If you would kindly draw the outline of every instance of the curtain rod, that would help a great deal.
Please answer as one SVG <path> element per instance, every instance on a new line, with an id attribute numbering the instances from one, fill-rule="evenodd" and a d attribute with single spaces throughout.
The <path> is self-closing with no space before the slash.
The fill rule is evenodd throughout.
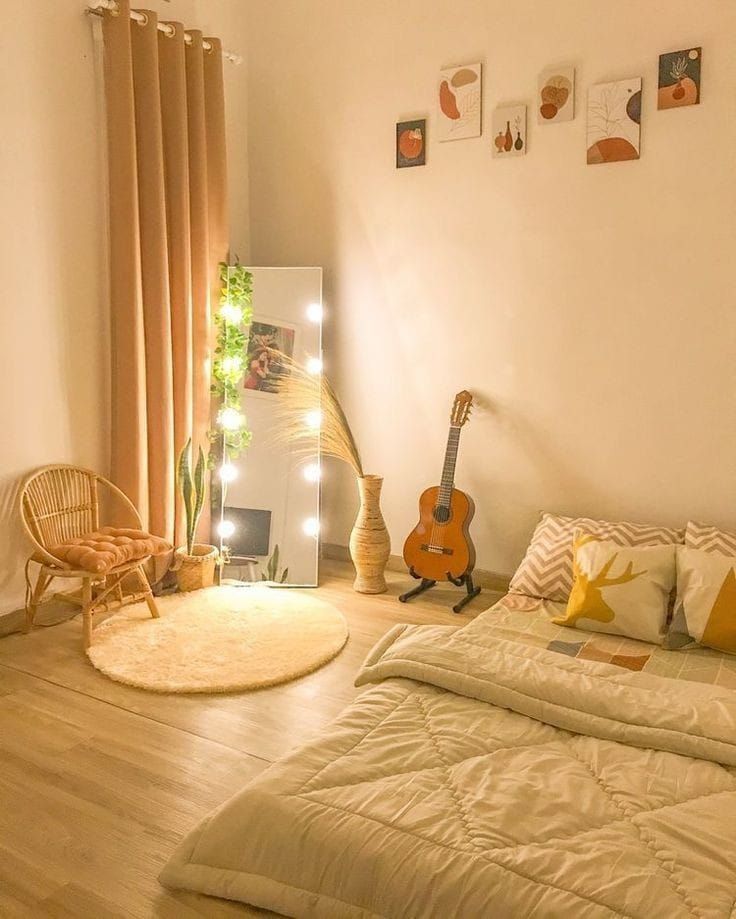
<path id="1" fill-rule="evenodd" d="M 98 16 L 104 16 L 106 11 L 115 15 L 119 10 L 116 0 L 95 0 L 94 5 L 86 8 L 86 13 Z M 222 55 L 230 62 L 236 65 L 242 63 L 242 56 L 223 49 Z M 130 9 L 130 18 L 135 21 L 141 23 L 147 22 L 147 15 L 141 11 Z M 162 22 L 157 22 L 158 30 L 170 37 L 174 35 L 175 31 L 172 25 Z M 205 39 L 202 44 L 204 49 L 209 51 L 213 47 Z M 191 45 L 192 38 L 185 31 L 185 42 Z"/>

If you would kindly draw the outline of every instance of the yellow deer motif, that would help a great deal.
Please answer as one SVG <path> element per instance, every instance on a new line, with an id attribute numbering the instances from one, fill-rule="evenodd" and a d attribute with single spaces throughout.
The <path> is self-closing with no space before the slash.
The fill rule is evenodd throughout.
<path id="1" fill-rule="evenodd" d="M 633 572 L 633 561 L 628 564 L 624 572 L 616 577 L 608 577 L 609 573 L 619 554 L 615 552 L 595 576 L 588 576 L 579 565 L 577 558 L 578 549 L 588 543 L 598 541 L 592 536 L 584 536 L 575 541 L 575 555 L 573 563 L 574 581 L 565 616 L 554 620 L 555 624 L 575 625 L 579 619 L 590 619 L 605 623 L 611 622 L 615 617 L 615 613 L 603 598 L 602 589 L 608 587 L 628 583 L 643 575 L 647 571 Z"/>

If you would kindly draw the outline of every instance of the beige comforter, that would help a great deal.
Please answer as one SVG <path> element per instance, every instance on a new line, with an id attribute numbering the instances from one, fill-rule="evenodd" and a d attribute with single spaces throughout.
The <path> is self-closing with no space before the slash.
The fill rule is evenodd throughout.
<path id="1" fill-rule="evenodd" d="M 736 894 L 736 694 L 728 690 L 637 673 L 499 639 L 488 613 L 465 628 L 396 626 L 369 655 L 357 683 L 377 682 L 316 740 L 273 766 L 191 832 L 162 873 L 162 883 L 243 901 L 294 917 L 425 919 L 567 917 L 734 917 Z"/>

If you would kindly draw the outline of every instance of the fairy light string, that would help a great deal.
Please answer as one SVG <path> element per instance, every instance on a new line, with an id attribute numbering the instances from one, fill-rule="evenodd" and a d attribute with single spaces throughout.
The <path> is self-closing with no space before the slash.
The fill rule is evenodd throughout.
<path id="1" fill-rule="evenodd" d="M 239 264 L 229 265 L 222 261 L 219 267 L 219 277 L 221 282 L 219 308 L 215 316 L 217 333 L 214 353 L 211 391 L 219 403 L 216 429 L 210 433 L 211 441 L 221 441 L 219 476 L 221 492 L 221 507 L 224 507 L 227 485 L 237 476 L 237 469 L 233 463 L 249 445 L 252 435 L 246 426 L 246 419 L 241 409 L 242 385 L 246 370 L 245 361 L 248 328 L 252 320 L 252 274 Z M 223 538 L 233 534 L 222 532 L 225 522 L 221 521 L 219 536 Z"/>

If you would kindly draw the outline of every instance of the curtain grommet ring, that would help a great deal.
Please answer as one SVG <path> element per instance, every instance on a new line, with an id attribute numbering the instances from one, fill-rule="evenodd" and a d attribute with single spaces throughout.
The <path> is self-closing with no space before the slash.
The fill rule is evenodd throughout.
<path id="1" fill-rule="evenodd" d="M 150 19 L 147 13 L 141 10 L 136 10 L 136 13 L 142 18 L 137 18 L 134 20 L 139 27 L 146 27 L 149 23 Z"/>

